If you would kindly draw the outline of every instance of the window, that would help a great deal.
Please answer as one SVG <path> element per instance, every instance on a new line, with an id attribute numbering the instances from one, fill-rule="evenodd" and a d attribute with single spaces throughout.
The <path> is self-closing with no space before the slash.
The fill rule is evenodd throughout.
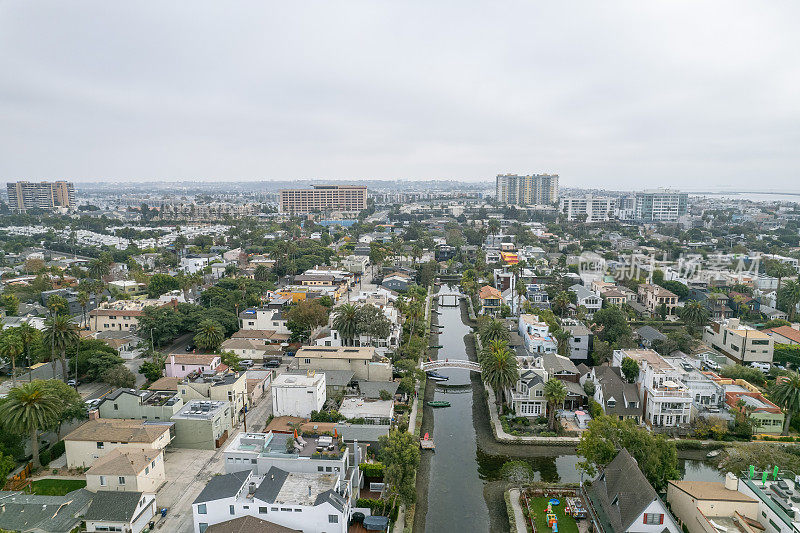
<path id="1" fill-rule="evenodd" d="M 116 403 L 114 403 L 114 410 L 118 410 L 118 404 Z"/>
<path id="2" fill-rule="evenodd" d="M 295 514 L 296 513 L 298 513 L 302 512 L 302 509 L 294 509 Z"/>
<path id="3" fill-rule="evenodd" d="M 318 466 L 318 472 L 323 472 L 324 468 L 323 466 Z"/>
<path id="4" fill-rule="evenodd" d="M 199 504 L 197 508 L 197 513 L 200 514 L 207 514 L 207 509 L 206 504 Z"/>
<path id="5" fill-rule="evenodd" d="M 535 391 L 535 396 L 538 397 L 542 397 L 543 395 L 543 390 L 540 389 Z"/>
<path id="6" fill-rule="evenodd" d="M 104 449 L 104 442 L 100 441 L 99 440 L 96 444 L 97 449 Z"/>
<path id="7" fill-rule="evenodd" d="M 329 515 L 328 518 L 329 523 L 338 523 L 338 516 L 336 515 Z"/>
<path id="8" fill-rule="evenodd" d="M 230 515 L 234 515 L 235 513 L 235 507 L 234 505 L 230 505 L 229 508 L 229 513 Z"/>
<path id="9" fill-rule="evenodd" d="M 269 510 L 274 511 L 278 511 L 278 507 L 271 507 L 271 509 Z"/>
<path id="10" fill-rule="evenodd" d="M 259 507 L 258 510 L 259 513 L 262 514 L 267 514 L 268 512 L 268 508 L 266 507 Z"/>
<path id="11" fill-rule="evenodd" d="M 199 529 L 200 533 L 205 533 L 206 529 L 208 528 L 208 524 L 206 523 L 199 523 Z"/>
<path id="12" fill-rule="evenodd" d="M 643 523 L 650 525 L 658 525 L 663 524 L 663 519 L 664 515 L 657 513 L 645 513 Z"/>
<path id="13" fill-rule="evenodd" d="M 125 479 L 127 479 L 123 476 L 119 476 L 118 481 L 119 484 L 121 485 L 125 485 Z"/>
<path id="14" fill-rule="evenodd" d="M 101 475 L 100 477 L 99 475 L 99 482 L 100 486 L 106 486 L 107 484 L 107 482 L 106 477 Z"/>
<path id="15" fill-rule="evenodd" d="M 148 465 L 145 469 L 145 473 L 146 475 L 149 474 L 150 468 Z"/>

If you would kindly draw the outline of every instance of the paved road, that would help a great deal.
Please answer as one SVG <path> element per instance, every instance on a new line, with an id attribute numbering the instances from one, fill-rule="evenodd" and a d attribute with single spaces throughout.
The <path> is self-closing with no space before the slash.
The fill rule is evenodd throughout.
<path id="1" fill-rule="evenodd" d="M 169 345 L 159 350 L 161 352 L 165 354 L 176 353 L 186 353 L 186 348 L 189 344 L 193 344 L 193 338 L 194 334 L 190 333 L 186 333 L 178 337 Z"/>

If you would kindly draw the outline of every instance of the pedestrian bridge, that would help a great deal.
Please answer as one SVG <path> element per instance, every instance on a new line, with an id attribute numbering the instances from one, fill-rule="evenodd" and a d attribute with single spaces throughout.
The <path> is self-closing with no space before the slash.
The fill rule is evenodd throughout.
<path id="1" fill-rule="evenodd" d="M 428 371 L 453 368 L 470 370 L 471 371 L 481 373 L 481 368 L 478 363 L 466 360 L 437 360 L 433 361 L 423 362 L 421 366 L 423 371 Z"/>

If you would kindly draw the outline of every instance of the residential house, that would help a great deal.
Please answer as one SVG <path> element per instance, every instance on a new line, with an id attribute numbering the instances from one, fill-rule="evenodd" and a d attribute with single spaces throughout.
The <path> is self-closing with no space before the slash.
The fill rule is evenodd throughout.
<path id="1" fill-rule="evenodd" d="M 233 372 L 221 369 L 214 372 L 206 372 L 196 377 L 188 376 L 181 379 L 177 386 L 179 395 L 187 405 L 191 400 L 226 402 L 231 405 L 231 410 L 223 409 L 223 413 L 229 414 L 231 421 L 231 426 L 236 427 L 244 416 L 245 410 L 249 407 L 247 379 L 247 372 Z"/>
<path id="2" fill-rule="evenodd" d="M 290 473 L 273 466 L 264 476 L 256 475 L 252 470 L 232 473 L 213 477 L 192 504 L 194 533 L 204 533 L 209 526 L 243 516 L 255 516 L 285 527 L 299 529 L 307 533 L 343 533 L 347 531 L 351 510 L 347 486 L 332 474 Z"/>
<path id="3" fill-rule="evenodd" d="M 401 273 L 394 273 L 384 277 L 381 286 L 393 291 L 400 292 L 404 292 L 408 290 L 408 288 L 413 282 L 411 277 Z"/>
<path id="4" fill-rule="evenodd" d="M 111 303 L 105 303 L 94 309 L 89 312 L 89 326 L 91 330 L 96 332 L 112 330 L 125 331 L 136 331 L 138 328 L 138 318 L 144 315 L 144 309 L 151 306 L 162 307 L 169 305 L 176 306 L 178 301 L 166 302 L 159 300 L 119 300 Z"/>
<path id="5" fill-rule="evenodd" d="M 252 360 L 256 362 L 261 362 L 272 359 L 280 359 L 282 356 L 282 347 L 277 344 L 266 344 L 262 341 L 239 338 L 229 338 L 224 341 L 221 346 L 222 351 L 230 352 L 245 360 Z"/>
<path id="6" fill-rule="evenodd" d="M 640 345 L 645 348 L 652 348 L 654 342 L 658 341 L 662 342 L 667 340 L 667 336 L 651 326 L 645 325 L 635 330 L 635 336 L 639 341 Z"/>
<path id="7" fill-rule="evenodd" d="M 167 421 L 183 407 L 183 400 L 174 392 L 130 389 L 120 388 L 103 397 L 98 406 L 99 416 L 104 419 L 139 419 L 155 421 L 156 420 Z"/>
<path id="8" fill-rule="evenodd" d="M 353 370 L 356 379 L 371 381 L 392 381 L 392 371 L 389 359 L 376 353 L 376 349 L 372 347 L 343 347 L 303 346 L 295 353 L 295 360 L 299 370 L 314 370 L 318 371 L 335 370 Z"/>
<path id="9" fill-rule="evenodd" d="M 67 466 L 71 468 L 90 467 L 98 459 L 118 448 L 122 451 L 147 449 L 160 450 L 164 449 L 171 442 L 170 423 L 153 423 L 142 420 L 108 419 L 95 419 L 86 422 L 71 432 L 64 438 L 67 458 Z"/>
<path id="10" fill-rule="evenodd" d="M 277 416 L 294 416 L 307 418 L 311 416 L 312 411 L 322 411 L 327 397 L 325 376 L 324 372 L 317 374 L 312 371 L 306 375 L 288 374 L 282 374 L 275 378 L 271 386 L 272 404 L 272 415 Z"/>
<path id="11" fill-rule="evenodd" d="M 548 324 L 540 320 L 537 315 L 529 314 L 522 314 L 518 320 L 518 330 L 524 344 L 526 351 L 531 354 L 548 353 L 555 353 L 557 348 L 557 342 L 554 337 L 550 334 Z"/>
<path id="12" fill-rule="evenodd" d="M 572 319 L 563 319 L 561 325 L 562 329 L 570 334 L 569 347 L 569 358 L 575 361 L 588 361 L 593 343 L 593 333 L 582 322 Z"/>
<path id="13" fill-rule="evenodd" d="M 102 491 L 124 491 L 156 493 L 161 486 L 166 480 L 164 464 L 164 454 L 162 449 L 115 449 L 103 457 L 97 459 L 86 472 L 87 489 L 93 492 Z"/>
<path id="14" fill-rule="evenodd" d="M 176 413 L 171 417 L 174 427 L 175 436 L 173 442 L 174 447 L 212 450 L 220 447 L 232 431 L 232 423 L 235 418 L 232 414 L 232 407 L 228 401 L 210 400 L 190 400 Z"/>
<path id="15" fill-rule="evenodd" d="M 775 343 L 793 345 L 800 345 L 800 331 L 790 326 L 780 326 L 780 327 L 764 330 L 765 333 L 772 337 Z"/>
<path id="16" fill-rule="evenodd" d="M 595 531 L 610 533 L 681 533 L 680 527 L 639 468 L 635 459 L 623 447 L 611 462 L 605 466 L 597 477 L 590 485 L 581 488 L 584 498 L 588 503 L 589 518 Z"/>
<path id="17" fill-rule="evenodd" d="M 288 335 L 292 333 L 288 328 L 287 323 L 287 319 L 282 311 L 266 307 L 259 308 L 249 308 L 241 312 L 239 315 L 240 328 L 244 330 L 267 330 L 282 334 Z"/>
<path id="18" fill-rule="evenodd" d="M 652 428 L 670 428 L 687 427 L 691 420 L 691 414 L 692 398 L 687 387 L 679 379 L 680 372 L 666 361 L 663 357 L 653 350 L 613 350 L 613 366 L 622 366 L 622 361 L 626 358 L 630 358 L 637 362 L 640 370 L 636 380 L 639 390 L 639 394 L 643 401 L 645 422 Z"/>
<path id="19" fill-rule="evenodd" d="M 480 313 L 487 315 L 495 315 L 499 314 L 502 300 L 502 293 L 497 289 L 488 285 L 481 287 L 479 293 L 479 297 L 481 308 Z"/>
<path id="20" fill-rule="evenodd" d="M 550 379 L 555 378 L 561 380 L 564 384 L 567 390 L 567 395 L 564 402 L 564 408 L 574 410 L 586 405 L 587 396 L 582 386 L 579 382 L 580 375 L 577 368 L 571 359 L 554 353 L 544 353 L 541 357 L 541 363 L 547 374 Z"/>
<path id="21" fill-rule="evenodd" d="M 536 284 L 526 285 L 526 293 L 525 298 L 534 308 L 543 309 L 550 309 L 551 305 L 548 294 L 542 285 Z"/>
<path id="22" fill-rule="evenodd" d="M 546 416 L 547 402 L 544 396 L 544 385 L 549 378 L 546 371 L 542 368 L 537 367 L 519 368 L 519 378 L 513 387 L 506 389 L 505 395 L 510 407 L 517 416 L 537 417 L 542 416 Z M 499 390 L 495 392 L 499 395 Z"/>
<path id="23" fill-rule="evenodd" d="M 741 324 L 738 318 L 733 318 L 722 321 L 715 321 L 705 327 L 703 333 L 703 341 L 722 353 L 735 364 L 747 365 L 753 362 L 761 362 L 772 363 L 774 352 L 774 338 L 766 333 Z"/>
<path id="24" fill-rule="evenodd" d="M 245 515 L 238 518 L 217 523 L 207 527 L 204 533 L 302 533 L 302 530 L 284 527 L 269 521 L 249 515 Z"/>
<path id="25" fill-rule="evenodd" d="M 725 402 L 732 412 L 746 411 L 753 423 L 753 433 L 780 434 L 783 428 L 785 416 L 781 409 L 769 400 L 760 392 L 743 388 L 739 384 L 725 385 Z"/>
<path id="26" fill-rule="evenodd" d="M 659 315 L 664 309 L 667 315 L 674 315 L 678 302 L 678 296 L 665 288 L 654 284 L 642 284 L 638 286 L 638 293 L 640 301 L 651 315 Z"/>
<path id="27" fill-rule="evenodd" d="M 637 385 L 633 383 L 629 383 L 623 378 L 619 367 L 601 366 L 594 366 L 581 379 L 583 384 L 588 380 L 594 382 L 595 386 L 594 400 L 599 403 L 606 415 L 617 418 L 621 420 L 630 419 L 638 423 L 642 416 L 642 406 Z"/>
<path id="28" fill-rule="evenodd" d="M 42 533 L 57 533 L 70 532 L 80 527 L 83 518 L 95 495 L 86 489 L 78 489 L 61 496 L 38 495 L 7 491 L 0 492 L 0 503 L 0 531 L 20 531 Z"/>
<path id="29" fill-rule="evenodd" d="M 594 293 L 582 285 L 578 284 L 574 284 L 568 289 L 576 295 L 576 306 L 578 307 L 582 306 L 586 308 L 589 315 L 591 315 L 602 308 L 602 299 Z"/>
<path id="30" fill-rule="evenodd" d="M 157 510 L 155 494 L 138 491 L 133 492 L 100 492 L 96 493 L 84 517 L 87 532 L 101 532 L 116 531 L 134 533 L 140 533 L 147 528 L 155 515 Z"/>
<path id="31" fill-rule="evenodd" d="M 221 356 L 212 354 L 170 354 L 165 361 L 165 376 L 170 377 L 185 377 L 191 375 L 210 373 L 214 373 L 221 366 Z"/>
<path id="32" fill-rule="evenodd" d="M 742 524 L 744 533 L 753 533 L 767 529 L 759 521 L 759 501 L 739 491 L 739 479 L 732 473 L 728 471 L 724 483 L 705 481 L 672 480 L 668 482 L 666 499 L 679 523 L 691 532 L 718 533 L 720 525 L 726 531 L 742 531 L 738 524 Z"/>

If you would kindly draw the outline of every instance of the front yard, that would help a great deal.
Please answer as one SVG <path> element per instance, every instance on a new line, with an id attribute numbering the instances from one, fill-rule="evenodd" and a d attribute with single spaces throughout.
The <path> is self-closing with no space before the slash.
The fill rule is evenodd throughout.
<path id="1" fill-rule="evenodd" d="M 78 489 L 86 487 L 86 480 L 70 479 L 62 479 L 49 478 L 32 481 L 31 488 L 32 493 L 38 495 L 61 496 Z"/>
<path id="2" fill-rule="evenodd" d="M 537 533 L 547 533 L 553 530 L 547 525 L 546 516 L 546 509 L 550 498 L 544 497 L 538 497 L 529 499 L 530 510 L 533 515 Z M 560 501 L 559 505 L 552 506 L 557 518 L 558 533 L 578 533 L 579 530 L 575 519 L 565 514 L 565 498 L 557 497 Z"/>

